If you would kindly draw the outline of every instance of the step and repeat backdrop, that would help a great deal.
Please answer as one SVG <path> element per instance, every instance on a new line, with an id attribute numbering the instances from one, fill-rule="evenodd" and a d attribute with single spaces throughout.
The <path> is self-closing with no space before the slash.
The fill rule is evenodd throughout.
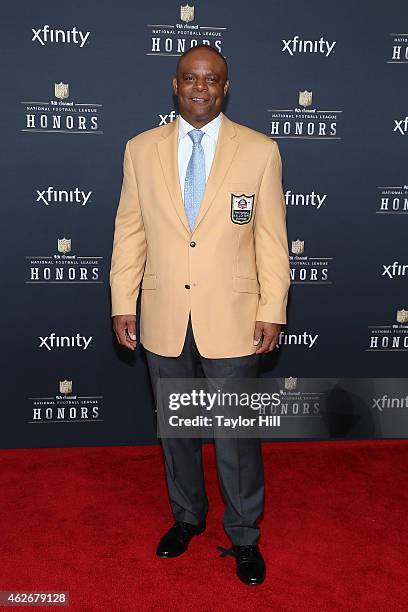
<path id="1" fill-rule="evenodd" d="M 156 443 L 157 439 L 152 393 L 142 346 L 133 354 L 116 346 L 111 328 L 109 278 L 114 221 L 121 185 L 125 141 L 141 131 L 173 121 L 179 112 L 170 85 L 181 52 L 201 42 L 213 46 L 226 56 L 230 69 L 230 92 L 224 112 L 231 118 L 276 139 L 282 155 L 292 277 L 287 324 L 280 336 L 279 347 L 263 360 L 262 376 L 280 380 L 286 438 L 363 438 L 408 437 L 407 359 L 408 355 L 408 158 L 408 4 L 396 0 L 328 2 L 324 0 L 195 1 L 192 5 L 170 1 L 140 2 L 99 0 L 33 3 L 21 0 L 3 7 L 1 24 L 2 66 L 2 271 L 2 362 L 1 447 L 6 448 Z M 309 384 L 312 378 L 333 380 L 331 401 L 322 406 Z"/>

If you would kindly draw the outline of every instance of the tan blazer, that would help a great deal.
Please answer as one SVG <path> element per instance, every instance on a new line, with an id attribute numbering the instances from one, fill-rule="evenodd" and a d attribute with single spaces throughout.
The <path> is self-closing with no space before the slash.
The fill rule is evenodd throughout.
<path id="1" fill-rule="evenodd" d="M 141 285 L 141 343 L 148 350 L 164 356 L 178 356 L 182 351 L 190 311 L 196 344 L 201 355 L 208 358 L 236 357 L 251 354 L 258 349 L 253 343 L 255 320 L 285 324 L 288 289 L 290 282 L 286 221 L 286 210 L 281 181 L 281 159 L 277 143 L 264 135 L 230 120 L 223 114 L 214 159 L 194 229 L 190 232 L 181 193 L 178 170 L 178 120 L 142 133 L 129 140 L 125 148 L 123 185 L 116 217 L 110 276 L 112 315 L 136 313 L 136 302 Z"/>

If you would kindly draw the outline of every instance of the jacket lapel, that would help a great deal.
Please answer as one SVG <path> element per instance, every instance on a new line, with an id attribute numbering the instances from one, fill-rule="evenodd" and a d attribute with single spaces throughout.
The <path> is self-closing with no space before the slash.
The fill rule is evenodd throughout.
<path id="1" fill-rule="evenodd" d="M 190 233 L 188 221 L 185 211 L 180 185 L 178 166 L 178 135 L 179 123 L 178 118 L 166 126 L 167 130 L 163 130 L 163 139 L 157 143 L 157 147 L 162 169 L 169 192 L 176 212 L 186 230 Z"/>
<path id="2" fill-rule="evenodd" d="M 223 115 L 220 127 L 215 154 L 199 211 L 194 228 L 195 231 L 209 209 L 224 180 L 226 174 L 231 164 L 239 146 L 239 139 L 235 128 L 233 122 Z"/>
<path id="3" fill-rule="evenodd" d="M 233 122 L 223 115 L 220 127 L 216 149 L 212 165 L 195 225 L 194 232 L 210 207 L 224 179 L 239 146 L 239 139 Z M 178 217 L 190 235 L 191 234 L 186 214 L 180 186 L 178 166 L 178 137 L 179 123 L 178 118 L 163 129 L 162 139 L 157 146 L 162 169 L 169 192 Z"/>

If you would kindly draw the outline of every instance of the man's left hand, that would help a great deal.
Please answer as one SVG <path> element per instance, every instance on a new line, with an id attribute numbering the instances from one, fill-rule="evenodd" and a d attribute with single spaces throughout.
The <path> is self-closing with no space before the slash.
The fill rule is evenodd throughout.
<path id="1" fill-rule="evenodd" d="M 254 345 L 257 345 L 262 337 L 262 343 L 256 352 L 256 354 L 267 353 L 273 351 L 277 344 L 281 330 L 281 324 L 260 321 L 256 321 L 255 325 L 254 336 Z"/>

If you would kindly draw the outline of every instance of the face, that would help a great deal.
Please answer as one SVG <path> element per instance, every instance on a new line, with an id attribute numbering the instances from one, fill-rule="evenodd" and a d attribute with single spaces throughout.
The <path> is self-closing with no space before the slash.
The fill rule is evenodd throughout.
<path id="1" fill-rule="evenodd" d="M 229 83 L 227 79 L 225 64 L 216 54 L 203 48 L 198 48 L 181 60 L 177 75 L 173 79 L 173 91 L 178 98 L 179 110 L 183 118 L 196 128 L 200 128 L 213 119 L 221 112 L 223 101 L 228 89 Z"/>

